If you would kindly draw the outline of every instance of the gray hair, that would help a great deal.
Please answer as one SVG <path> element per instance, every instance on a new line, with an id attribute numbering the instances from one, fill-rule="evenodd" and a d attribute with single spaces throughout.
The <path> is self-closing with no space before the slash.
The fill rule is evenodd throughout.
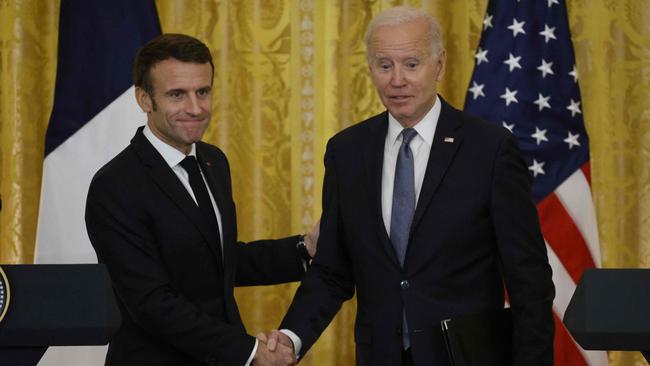
<path id="1" fill-rule="evenodd" d="M 429 29 L 426 35 L 428 39 L 432 42 L 432 53 L 436 56 L 443 48 L 441 36 L 440 26 L 437 20 L 429 13 L 422 9 L 404 6 L 400 6 L 387 9 L 376 15 L 370 22 L 367 28 L 364 38 L 366 46 L 366 54 L 370 60 L 370 53 L 371 49 L 370 44 L 373 33 L 378 28 L 384 26 L 392 26 L 407 23 L 421 19 L 423 19 L 429 24 Z"/>

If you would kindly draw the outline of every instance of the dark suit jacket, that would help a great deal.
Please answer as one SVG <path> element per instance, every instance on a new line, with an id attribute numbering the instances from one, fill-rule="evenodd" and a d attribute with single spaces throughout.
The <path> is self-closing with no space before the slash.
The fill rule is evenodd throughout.
<path id="1" fill-rule="evenodd" d="M 197 205 L 172 170 L 139 129 L 128 147 L 96 173 L 89 190 L 86 211 L 87 230 L 99 260 L 107 265 L 124 322 L 110 343 L 106 365 L 244 365 L 253 348 L 254 338 L 246 334 L 233 295 L 233 285 L 257 285 L 296 281 L 305 274 L 296 246 L 298 238 L 293 237 L 275 241 L 261 241 L 245 244 L 237 242 L 237 231 L 235 207 L 232 197 L 229 167 L 225 156 L 217 147 L 200 142 L 196 144 L 197 156 L 222 216 L 223 246 L 223 271 L 217 265 L 216 256 L 222 255 L 216 241 L 217 229 L 204 222 Z"/>
<path id="2" fill-rule="evenodd" d="M 400 266 L 384 225 L 381 212 L 381 181 L 384 145 L 388 127 L 387 111 L 340 132 L 329 141 L 325 157 L 325 176 L 319 249 L 310 269 L 305 277 L 281 326 L 295 332 L 303 342 L 303 354 L 314 343 L 344 301 L 352 297 L 356 287 L 357 313 L 354 329 L 357 365 L 400 365 L 402 308 L 406 310 L 413 357 L 416 365 L 448 366 L 449 362 L 440 326 L 440 320 L 504 307 L 503 279 L 507 288 L 514 315 L 514 335 L 513 356 L 515 365 L 552 365 L 554 325 L 552 315 L 553 285 L 544 242 L 540 230 L 530 188 L 530 178 L 513 136 L 504 128 L 488 124 L 452 108 L 444 100 L 412 225 L 404 267 Z M 453 138 L 453 142 L 444 142 L 447 137 Z"/>

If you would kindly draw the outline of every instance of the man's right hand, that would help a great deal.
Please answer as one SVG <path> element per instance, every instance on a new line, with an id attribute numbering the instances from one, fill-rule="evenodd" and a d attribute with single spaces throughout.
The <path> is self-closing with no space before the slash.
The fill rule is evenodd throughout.
<path id="1" fill-rule="evenodd" d="M 295 365 L 297 361 L 292 345 L 288 346 L 280 343 L 274 342 L 273 347 L 273 351 L 269 350 L 270 347 L 266 344 L 267 340 L 266 336 L 262 333 L 257 336 L 259 343 L 254 357 L 252 361 L 252 366 L 282 366 Z"/>
<path id="2" fill-rule="evenodd" d="M 289 347 L 295 353 L 295 346 L 292 341 L 290 337 L 276 329 L 275 329 L 266 334 L 261 333 L 258 335 L 258 339 L 264 338 L 263 340 L 267 345 L 268 350 L 272 352 L 276 350 L 276 347 L 283 346 Z"/>

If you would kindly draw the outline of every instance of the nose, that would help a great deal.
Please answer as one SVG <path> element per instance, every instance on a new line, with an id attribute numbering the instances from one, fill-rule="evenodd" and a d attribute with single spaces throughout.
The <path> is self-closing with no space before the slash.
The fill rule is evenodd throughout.
<path id="1" fill-rule="evenodd" d="M 197 115 L 201 114 L 202 110 L 199 98 L 194 94 L 189 94 L 189 97 L 187 98 L 186 105 L 186 112 L 189 114 L 193 115 Z"/>
<path id="2" fill-rule="evenodd" d="M 405 85 L 406 84 L 406 80 L 404 76 L 404 72 L 400 66 L 395 66 L 392 71 L 390 82 L 392 87 L 401 87 Z"/>

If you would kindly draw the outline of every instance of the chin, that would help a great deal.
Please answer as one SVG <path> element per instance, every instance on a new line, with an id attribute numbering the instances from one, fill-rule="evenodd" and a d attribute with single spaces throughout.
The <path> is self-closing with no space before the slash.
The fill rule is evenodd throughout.
<path id="1" fill-rule="evenodd" d="M 395 104 L 397 103 L 393 103 L 388 105 L 391 107 L 387 109 L 390 111 L 395 115 L 397 114 L 402 115 L 407 115 L 412 113 L 413 111 L 411 105 L 407 103 L 403 103 Z"/>
<path id="2" fill-rule="evenodd" d="M 399 110 L 395 110 L 391 111 L 391 113 L 395 118 L 400 120 L 409 119 L 410 119 L 412 115 L 413 114 L 408 112 Z"/>
<path id="3" fill-rule="evenodd" d="M 186 139 L 195 142 L 201 140 L 201 139 L 204 134 L 206 129 L 201 128 L 203 129 L 195 129 L 186 132 Z"/>

